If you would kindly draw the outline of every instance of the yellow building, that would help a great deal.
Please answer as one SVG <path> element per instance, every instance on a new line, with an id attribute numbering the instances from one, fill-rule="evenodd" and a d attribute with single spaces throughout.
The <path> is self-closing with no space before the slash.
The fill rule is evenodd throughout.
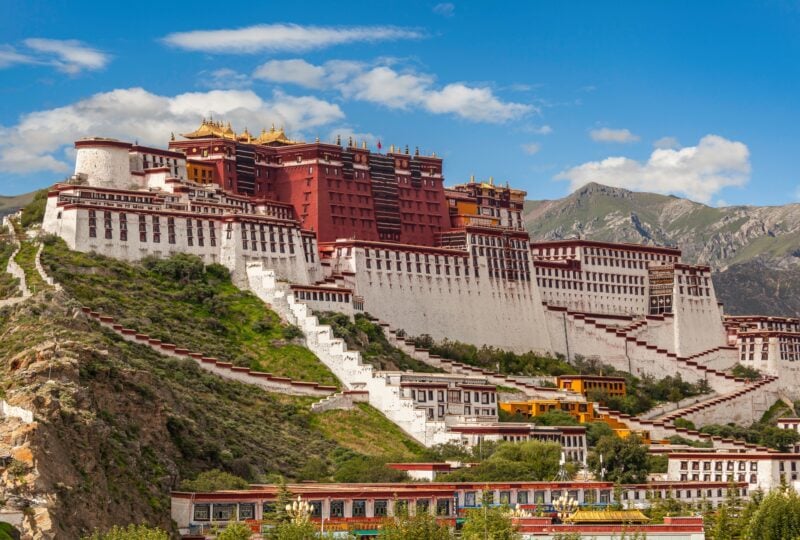
<path id="1" fill-rule="evenodd" d="M 623 377 L 592 376 L 590 375 L 565 375 L 557 377 L 557 384 L 558 388 L 582 394 L 585 396 L 592 390 L 598 390 L 606 393 L 610 396 L 624 397 L 626 394 L 626 383 Z"/>
<path id="2" fill-rule="evenodd" d="M 506 412 L 513 414 L 521 414 L 529 417 L 533 417 L 544 414 L 551 411 L 562 411 L 567 413 L 574 417 L 581 423 L 587 423 L 595 421 L 597 419 L 595 414 L 594 403 L 590 402 L 567 401 L 554 399 L 548 400 L 534 400 L 515 402 L 506 402 L 500 403 L 500 408 Z"/>
<path id="3" fill-rule="evenodd" d="M 189 181 L 200 184 L 210 184 L 215 182 L 216 167 L 214 163 L 205 163 L 201 161 L 193 160 L 187 160 L 187 175 Z"/>
<path id="4" fill-rule="evenodd" d="M 651 440 L 648 430 L 633 430 L 623 422 L 606 414 L 598 413 L 595 408 L 596 403 L 553 399 L 547 400 L 532 399 L 527 401 L 500 402 L 500 409 L 510 414 L 520 414 L 532 418 L 553 411 L 562 411 L 568 413 L 581 424 L 596 422 L 603 422 L 609 425 L 617 436 L 624 439 L 633 434 L 637 435 L 644 444 L 650 444 Z"/>

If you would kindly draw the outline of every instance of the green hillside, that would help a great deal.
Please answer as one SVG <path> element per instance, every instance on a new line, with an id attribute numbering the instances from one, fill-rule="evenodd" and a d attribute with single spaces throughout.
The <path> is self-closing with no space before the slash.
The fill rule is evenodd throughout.
<path id="1" fill-rule="evenodd" d="M 0 393 L 15 396 L 15 402 L 32 409 L 40 425 L 29 440 L 38 475 L 25 492 L 52 499 L 53 519 L 60 526 L 59 537 L 76 538 L 96 528 L 143 521 L 170 529 L 168 492 L 204 471 L 220 469 L 254 482 L 270 482 L 281 476 L 294 480 L 336 480 L 345 472 L 349 481 L 395 478 L 398 473 L 383 466 L 386 461 L 421 459 L 423 448 L 365 403 L 350 411 L 330 411 L 316 416 L 309 411 L 315 399 L 285 396 L 211 375 L 193 362 L 163 357 L 144 345 L 128 343 L 85 317 L 79 307 L 86 305 L 113 316 L 126 325 L 171 342 L 249 366 L 304 379 L 337 384 L 332 373 L 298 342 L 298 330 L 280 323 L 276 315 L 251 294 L 235 289 L 223 267 L 205 267 L 192 257 L 128 264 L 98 256 L 71 252 L 59 240 L 47 239 L 42 261 L 66 290 L 42 292 L 27 302 L 0 311 Z"/>

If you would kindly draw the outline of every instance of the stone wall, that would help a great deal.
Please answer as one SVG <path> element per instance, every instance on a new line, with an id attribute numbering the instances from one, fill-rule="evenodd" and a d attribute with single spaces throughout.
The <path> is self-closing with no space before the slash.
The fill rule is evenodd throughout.
<path id="1" fill-rule="evenodd" d="M 369 403 L 369 397 L 368 392 L 357 390 L 346 390 L 341 392 L 331 395 L 320 401 L 314 403 L 311 407 L 312 412 L 319 413 L 331 410 L 350 410 L 354 408 L 357 403 Z"/>

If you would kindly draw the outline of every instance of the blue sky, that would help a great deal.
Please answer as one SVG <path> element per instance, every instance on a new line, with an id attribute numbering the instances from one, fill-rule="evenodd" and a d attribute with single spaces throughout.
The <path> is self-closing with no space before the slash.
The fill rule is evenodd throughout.
<path id="1" fill-rule="evenodd" d="M 72 172 L 72 140 L 84 136 L 110 136 L 165 146 L 171 133 L 191 129 L 208 113 L 254 132 L 272 123 L 285 124 L 291 136 L 331 140 L 338 133 L 374 144 L 409 146 L 444 156 L 447 183 L 491 176 L 527 190 L 530 198 L 555 198 L 588 181 L 686 196 L 711 204 L 784 204 L 798 199 L 800 60 L 800 3 L 781 0 L 761 2 L 599 2 L 310 2 L 211 3 L 139 2 L 133 4 L 0 0 L 0 122 L 0 194 L 15 194 L 51 184 Z"/>

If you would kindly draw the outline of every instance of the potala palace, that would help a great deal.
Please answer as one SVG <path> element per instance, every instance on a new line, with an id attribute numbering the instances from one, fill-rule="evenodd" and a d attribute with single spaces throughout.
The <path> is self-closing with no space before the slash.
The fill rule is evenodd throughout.
<path id="1" fill-rule="evenodd" d="M 568 459 L 583 463 L 586 455 L 585 429 L 497 421 L 501 404 L 517 412 L 528 403 L 552 403 L 561 410 L 575 410 L 607 422 L 614 428 L 662 440 L 674 435 L 711 444 L 711 448 L 684 448 L 669 454 L 668 481 L 678 485 L 693 482 L 684 497 L 722 499 L 724 487 L 733 481 L 743 493 L 798 481 L 800 454 L 786 454 L 674 426 L 677 417 L 699 425 L 731 422 L 750 425 L 778 399 L 799 399 L 800 320 L 783 317 L 726 317 L 716 296 L 709 266 L 686 264 L 675 247 L 608 243 L 578 239 L 532 243 L 522 218 L 525 192 L 490 179 L 445 186 L 441 158 L 393 146 L 385 154 L 354 142 L 295 142 L 281 129 L 236 133 L 231 126 L 205 119 L 197 130 L 169 141 L 167 150 L 103 138 L 79 139 L 74 176 L 50 189 L 42 230 L 63 238 L 71 249 L 131 260 L 186 252 L 227 267 L 238 285 L 253 292 L 286 320 L 302 328 L 306 344 L 341 381 L 345 390 L 332 395 L 320 386 L 306 394 L 328 396 L 313 406 L 319 411 L 368 402 L 423 445 L 454 442 L 472 445 L 484 440 L 554 440 L 560 442 Z M 485 371 L 431 355 L 404 338 L 423 335 L 522 352 L 592 358 L 636 375 L 680 375 L 687 381 L 705 380 L 713 393 L 705 398 L 634 417 L 588 403 L 584 393 L 538 385 L 536 380 Z M 380 320 L 392 345 L 447 373 L 383 372 L 366 363 L 314 315 L 326 311 L 369 314 Z M 173 498 L 173 516 L 179 524 L 199 521 L 215 507 L 213 494 L 203 499 L 177 493 Z M 217 504 L 250 515 L 275 494 L 258 490 L 232 506 L 230 496 Z M 507 496 L 551 500 L 561 493 L 552 486 L 528 486 Z M 745 381 L 726 372 L 738 362 L 766 374 L 760 381 Z M 330 518 L 361 502 L 346 497 L 340 508 L 321 503 L 315 511 Z M 260 383 L 243 371 L 235 376 L 244 382 Z M 380 511 L 365 505 L 362 516 Z M 113 323 L 93 314 L 111 329 Z"/>

